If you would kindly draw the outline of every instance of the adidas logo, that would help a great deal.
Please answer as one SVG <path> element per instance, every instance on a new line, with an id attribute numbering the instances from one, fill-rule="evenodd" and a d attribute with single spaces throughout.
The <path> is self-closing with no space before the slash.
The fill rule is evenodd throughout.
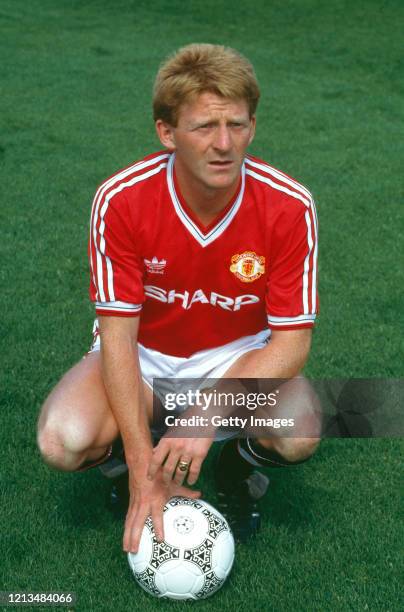
<path id="1" fill-rule="evenodd" d="M 148 273 L 159 274 L 163 274 L 166 264 L 167 263 L 165 259 L 163 259 L 159 261 L 157 257 L 154 256 L 151 260 L 147 259 L 143 259 Z"/>

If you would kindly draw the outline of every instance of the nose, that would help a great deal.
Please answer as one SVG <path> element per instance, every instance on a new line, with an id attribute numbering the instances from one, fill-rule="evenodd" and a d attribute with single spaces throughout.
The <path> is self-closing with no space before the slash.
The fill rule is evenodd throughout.
<path id="1" fill-rule="evenodd" d="M 227 125 L 221 125 L 223 126 L 218 126 L 215 132 L 215 136 L 213 144 L 214 148 L 219 151 L 224 152 L 229 151 L 232 145 L 230 131 Z"/>

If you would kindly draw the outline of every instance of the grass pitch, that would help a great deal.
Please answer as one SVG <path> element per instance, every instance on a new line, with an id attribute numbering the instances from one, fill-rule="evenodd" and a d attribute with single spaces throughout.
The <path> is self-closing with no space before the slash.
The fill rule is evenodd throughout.
<path id="1" fill-rule="evenodd" d="M 320 281 L 321 313 L 306 374 L 315 377 L 398 377 L 402 375 L 402 246 L 401 177 L 403 98 L 401 44 L 402 2 L 293 0 L 236 4 L 221 0 L 185 3 L 179 0 L 132 1 L 0 0 L 2 76 L 0 155 L 3 193 L 1 210 L 2 350 L 0 477 L 0 590 L 76 591 L 79 611 L 180 610 L 193 605 L 154 601 L 134 584 L 121 548 L 122 525 L 112 522 L 104 507 L 106 484 L 96 472 L 78 475 L 52 473 L 41 463 L 35 445 L 35 422 L 42 400 L 67 368 L 80 358 L 89 345 L 93 311 L 87 296 L 88 277 L 86 251 L 90 205 L 96 185 L 115 170 L 159 148 L 152 125 L 150 99 L 153 78 L 161 60 L 179 46 L 196 41 L 220 43 L 236 47 L 253 61 L 262 89 L 257 136 L 250 150 L 309 186 L 317 200 L 320 223 Z M 397 440 L 326 440 L 312 461 L 294 470 L 275 471 L 265 510 L 266 526 L 256 543 L 238 547 L 234 570 L 225 587 L 211 599 L 197 604 L 199 610 L 232 609 L 287 611 L 306 610 L 399 610 L 400 523 L 398 469 L 402 444 Z M 211 475 L 216 448 L 206 461 L 201 487 L 207 500 L 215 504 Z"/>

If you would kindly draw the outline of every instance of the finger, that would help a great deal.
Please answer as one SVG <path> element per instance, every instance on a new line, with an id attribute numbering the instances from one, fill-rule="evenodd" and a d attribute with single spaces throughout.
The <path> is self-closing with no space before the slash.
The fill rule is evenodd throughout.
<path id="1" fill-rule="evenodd" d="M 149 514 L 149 510 L 148 506 L 140 507 L 131 526 L 128 529 L 128 540 L 123 542 L 127 544 L 123 546 L 126 552 L 130 552 L 137 553 L 146 518 Z"/>
<path id="2" fill-rule="evenodd" d="M 188 472 L 188 476 L 187 481 L 189 485 L 191 485 L 195 484 L 198 479 L 202 464 L 202 460 L 201 460 L 197 458 L 193 458 L 190 468 Z"/>
<path id="3" fill-rule="evenodd" d="M 175 495 L 182 496 L 194 499 L 201 497 L 202 493 L 201 491 L 196 491 L 192 490 L 185 486 L 180 486 L 177 491 Z"/>
<path id="4" fill-rule="evenodd" d="M 154 530 L 157 540 L 160 542 L 164 540 L 164 531 L 163 516 L 162 509 L 160 508 L 155 508 L 157 509 L 152 509 L 152 518 Z"/>
<path id="5" fill-rule="evenodd" d="M 153 451 L 152 457 L 149 466 L 147 476 L 149 480 L 153 480 L 158 470 L 163 464 L 167 456 L 169 450 L 165 445 L 160 442 Z"/>
<path id="6" fill-rule="evenodd" d="M 132 502 L 130 504 L 126 515 L 124 527 L 123 542 L 123 548 L 125 551 L 129 551 L 131 533 L 132 529 L 137 513 L 137 509 Z"/>
<path id="7" fill-rule="evenodd" d="M 167 458 L 163 468 L 163 480 L 167 483 L 174 478 L 180 456 L 179 453 L 175 453 L 171 451 Z"/>
<path id="8" fill-rule="evenodd" d="M 187 475 L 192 459 L 191 457 L 186 456 L 182 455 L 184 456 L 181 456 L 176 468 L 174 480 L 178 485 L 182 485 Z M 181 463 L 185 463 L 189 465 L 188 466 L 186 470 L 181 470 Z"/>

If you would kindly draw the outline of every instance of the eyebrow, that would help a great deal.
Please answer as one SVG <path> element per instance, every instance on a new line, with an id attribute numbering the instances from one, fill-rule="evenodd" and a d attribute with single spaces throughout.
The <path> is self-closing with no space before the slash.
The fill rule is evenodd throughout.
<path id="1" fill-rule="evenodd" d="M 208 124 L 218 124 L 220 120 L 216 119 L 206 118 L 207 119 L 202 119 L 198 121 L 190 121 L 188 125 L 189 127 L 194 128 L 202 126 Z M 226 123 L 236 123 L 245 124 L 249 122 L 250 118 L 246 120 L 245 118 L 237 117 L 233 117 L 227 120 Z"/>

